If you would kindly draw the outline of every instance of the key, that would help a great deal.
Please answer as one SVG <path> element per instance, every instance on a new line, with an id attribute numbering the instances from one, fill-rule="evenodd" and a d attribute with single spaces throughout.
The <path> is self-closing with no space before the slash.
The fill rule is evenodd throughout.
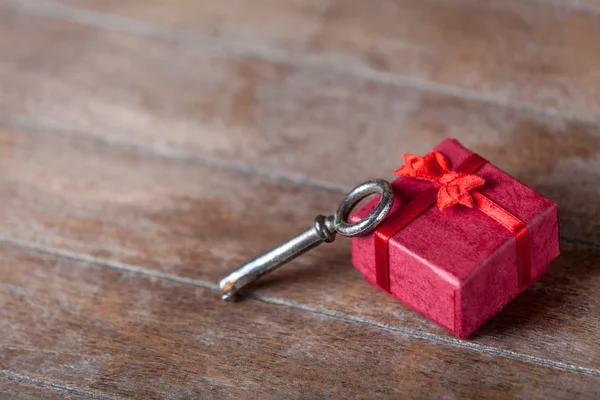
<path id="1" fill-rule="evenodd" d="M 233 300 L 241 289 L 265 275 L 272 272 L 310 250 L 323 243 L 330 243 L 334 241 L 337 234 L 347 237 L 361 236 L 373 231 L 381 224 L 391 209 L 393 203 L 394 195 L 390 184 L 384 180 L 372 180 L 355 187 L 343 200 L 334 215 L 328 216 L 319 215 L 315 219 L 313 226 L 270 251 L 244 264 L 222 279 L 218 284 L 223 292 L 222 299 L 228 301 Z M 347 220 L 353 208 L 363 199 L 374 194 L 379 194 L 380 198 L 376 207 L 368 216 L 357 222 L 351 223 Z"/>

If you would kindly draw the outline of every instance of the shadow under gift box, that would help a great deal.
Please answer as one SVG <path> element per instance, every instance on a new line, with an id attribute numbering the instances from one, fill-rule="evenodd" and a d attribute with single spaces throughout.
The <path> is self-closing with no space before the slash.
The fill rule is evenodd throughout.
<path id="1" fill-rule="evenodd" d="M 397 232 L 389 241 L 389 278 L 390 294 L 404 304 L 460 338 L 465 339 L 535 281 L 548 271 L 550 264 L 559 254 L 558 208 L 556 204 L 488 162 L 473 173 L 486 179 L 485 185 L 474 190 L 484 195 L 524 222 L 528 226 L 531 253 L 530 272 L 531 280 L 520 288 L 516 237 L 511 232 L 480 210 L 458 205 L 442 211 L 434 204 Z M 352 238 L 353 265 L 364 275 L 366 281 L 377 287 L 375 252 L 375 232 L 365 236 Z M 392 184 L 395 194 L 394 205 L 387 219 L 392 218 L 405 205 L 430 186 L 432 182 L 401 176 Z M 434 149 L 445 155 L 453 168 L 461 163 L 472 153 L 454 139 L 446 139 Z M 352 215 L 350 221 L 355 222 L 364 217 L 375 207 L 378 199 L 373 199 Z"/>

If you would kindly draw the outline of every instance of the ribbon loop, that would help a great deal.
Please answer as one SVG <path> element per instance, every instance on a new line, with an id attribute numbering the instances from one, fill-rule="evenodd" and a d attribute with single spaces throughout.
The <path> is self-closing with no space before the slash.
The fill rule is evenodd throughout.
<path id="1" fill-rule="evenodd" d="M 475 174 L 463 173 L 458 173 L 450 169 L 449 163 L 445 156 L 440 152 L 434 151 L 423 157 L 411 154 L 404 155 L 405 164 L 394 173 L 397 175 L 432 181 L 441 186 L 437 199 L 437 205 L 440 210 L 445 210 L 455 205 L 460 204 L 470 208 L 475 208 L 475 201 L 469 192 L 485 184 L 485 179 Z"/>

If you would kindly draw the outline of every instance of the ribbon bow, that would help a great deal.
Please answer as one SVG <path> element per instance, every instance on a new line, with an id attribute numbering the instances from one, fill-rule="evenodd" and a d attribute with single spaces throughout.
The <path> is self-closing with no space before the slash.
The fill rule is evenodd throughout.
<path id="1" fill-rule="evenodd" d="M 441 186 L 437 194 L 437 205 L 440 210 L 445 210 L 457 204 L 461 204 L 470 208 L 474 208 L 476 204 L 474 199 L 470 192 L 475 189 L 485 184 L 485 179 L 475 174 L 463 173 L 459 173 L 451 170 L 449 163 L 445 156 L 441 152 L 434 151 L 423 157 L 411 154 L 404 154 L 404 165 L 399 169 L 394 172 L 396 175 L 416 178 L 435 182 Z"/>

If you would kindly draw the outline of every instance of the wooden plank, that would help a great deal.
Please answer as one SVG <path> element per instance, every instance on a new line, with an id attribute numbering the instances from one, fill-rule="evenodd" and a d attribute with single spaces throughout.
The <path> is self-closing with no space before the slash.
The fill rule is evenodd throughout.
<path id="1" fill-rule="evenodd" d="M 68 391 L 44 388 L 33 384 L 28 384 L 18 381 L 0 378 L 0 399 L 5 400 L 29 400 L 33 399 L 40 400 L 60 400 L 69 399 L 76 400 L 89 399 L 90 397 Z"/>
<path id="2" fill-rule="evenodd" d="M 471 148 L 559 203 L 563 235 L 600 241 L 600 213 L 598 205 L 600 170 L 600 127 L 487 105 L 450 96 L 353 78 L 319 69 L 272 62 L 223 52 L 220 46 L 177 44 L 98 30 L 78 25 L 20 16 L 6 12 L 0 15 L 0 53 L 7 62 L 0 63 L 0 80 L 3 94 L 0 98 L 0 114 L 28 124 L 33 120 L 42 125 L 150 148 L 162 154 L 195 157 L 205 162 L 226 163 L 232 168 L 248 165 L 270 175 L 279 174 L 343 191 L 366 179 L 376 177 L 392 178 L 390 172 L 398 167 L 403 152 L 425 153 L 444 137 L 455 136 Z"/>
<path id="3" fill-rule="evenodd" d="M 53 380 L 112 395 L 137 398 L 244 397 L 276 398 L 369 397 L 385 398 L 455 396 L 461 398 L 476 398 L 482 393 L 494 398 L 549 398 L 592 398 L 600 389 L 599 379 L 475 352 L 468 352 L 370 327 L 347 323 L 293 309 L 250 301 L 234 305 L 222 302 L 212 291 L 179 283 L 28 252 L 3 246 L 0 267 L 3 279 L 0 283 L 2 323 L 11 329 L 0 338 L 0 343 L 10 347 L 1 361 L 3 368 L 32 376 L 43 375 Z"/>
<path id="4" fill-rule="evenodd" d="M 311 57 L 321 64 L 354 70 L 359 75 L 378 74 L 391 80 L 397 79 L 418 86 L 435 86 L 439 91 L 456 92 L 488 102 L 535 108 L 586 120 L 600 121 L 600 79 L 597 66 L 600 62 L 599 14 L 575 7 L 561 7 L 541 1 L 471 0 L 438 1 L 386 0 L 367 2 L 361 0 L 313 1 L 304 2 L 269 0 L 252 1 L 236 0 L 221 1 L 157 0 L 152 2 L 137 0 L 57 0 L 57 4 L 68 5 L 72 10 L 62 12 L 70 18 L 77 18 L 77 10 L 106 13 L 82 14 L 81 18 L 93 24 L 127 30 L 136 29 L 128 20 L 114 20 L 113 15 L 148 22 L 153 25 L 138 30 L 145 34 L 160 32 L 160 27 L 179 29 L 184 38 L 190 32 L 244 44 L 251 53 L 272 53 L 277 58 L 282 50 Z M 40 12 L 38 2 L 32 2 L 31 11 Z M 56 7 L 50 7 L 50 13 L 56 13 Z"/>
<path id="5" fill-rule="evenodd" d="M 35 246 L 66 250 L 126 264 L 112 264 L 116 268 L 137 268 L 169 275 L 173 279 L 192 279 L 199 284 L 215 287 L 218 279 L 243 262 L 307 227 L 315 215 L 332 211 L 342 195 L 326 190 L 273 181 L 252 174 L 204 166 L 189 161 L 163 158 L 82 138 L 76 135 L 40 134 L 3 128 L 0 132 L 0 217 L 0 236 Z M 600 374 L 599 336 L 600 277 L 596 272 L 600 264 L 600 255 L 597 251 L 566 246 L 563 255 L 548 275 L 510 305 L 480 331 L 467 346 L 364 282 L 361 275 L 351 267 L 349 242 L 341 239 L 334 244 L 320 247 L 263 281 L 252 290 L 267 297 L 263 301 L 285 304 L 336 318 L 357 321 L 366 326 L 383 326 L 413 337 L 423 338 L 461 348 L 473 348 L 507 357 L 519 353 L 523 359 L 593 376 Z"/>
<path id="6" fill-rule="evenodd" d="M 559 6 L 568 7 L 577 9 L 588 12 L 594 13 L 598 13 L 600 10 L 597 6 L 600 6 L 600 0 L 536 0 L 541 1 L 549 4 L 553 4 Z"/>

